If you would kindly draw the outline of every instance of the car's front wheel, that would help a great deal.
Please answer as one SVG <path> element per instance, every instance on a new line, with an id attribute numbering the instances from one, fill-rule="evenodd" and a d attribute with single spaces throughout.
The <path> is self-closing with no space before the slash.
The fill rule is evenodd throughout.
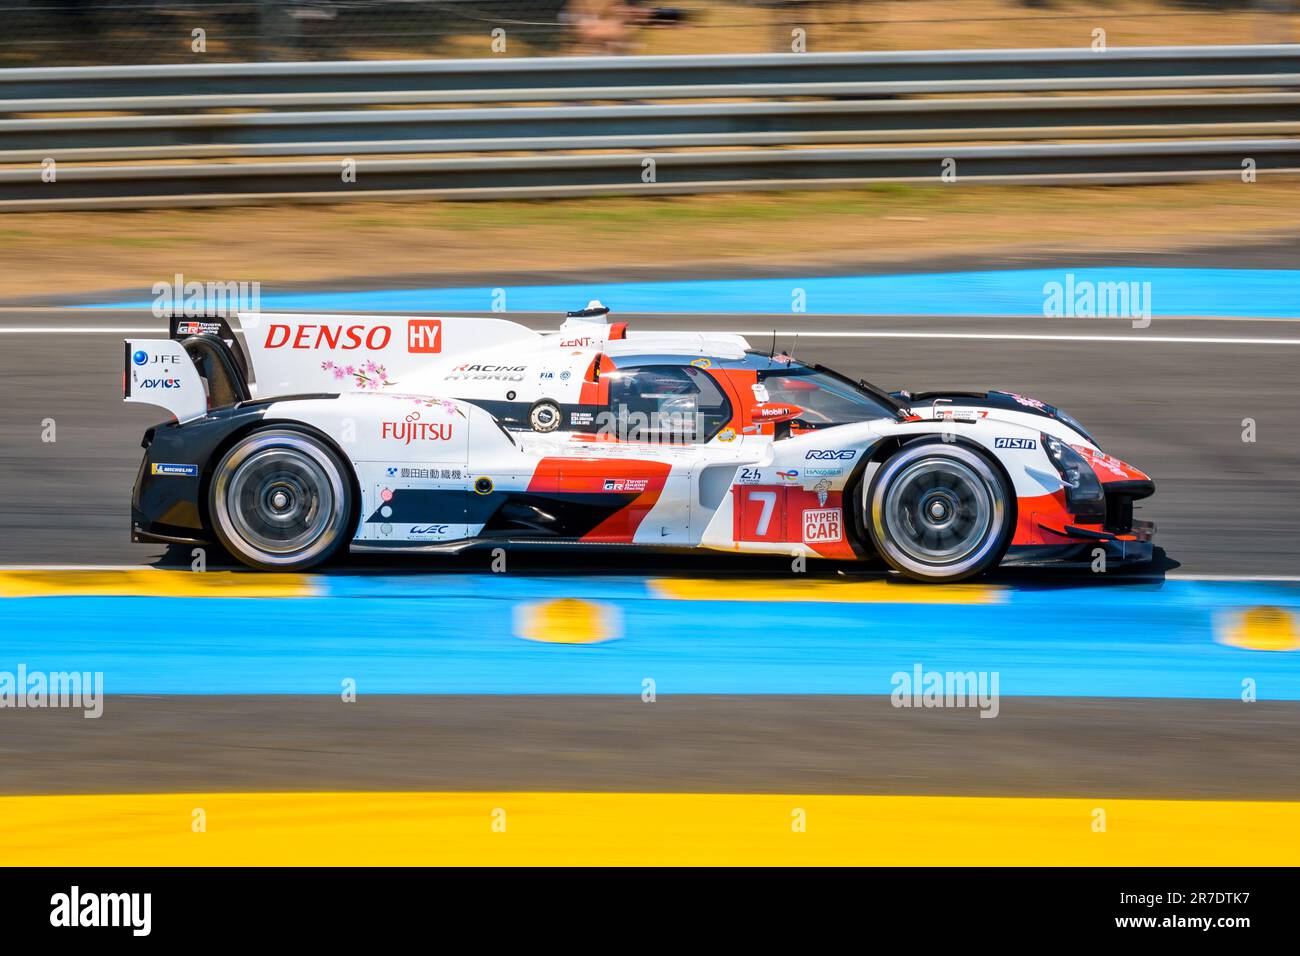
<path id="1" fill-rule="evenodd" d="M 999 468 L 983 454 L 958 444 L 924 441 L 904 446 L 876 471 L 864 500 L 864 520 L 876 549 L 889 565 L 906 576 L 925 581 L 955 581 L 974 576 L 998 564 L 1007 549 L 1014 527 L 1014 496 Z"/>
<path id="2" fill-rule="evenodd" d="M 336 553 L 349 538 L 353 510 L 351 486 L 346 466 L 324 441 L 307 432 L 289 428 L 266 428 L 247 435 L 227 451 L 214 470 L 209 493 L 209 512 L 215 534 L 223 546 L 240 561 L 252 567 L 267 570 L 301 570 L 320 564 Z"/>

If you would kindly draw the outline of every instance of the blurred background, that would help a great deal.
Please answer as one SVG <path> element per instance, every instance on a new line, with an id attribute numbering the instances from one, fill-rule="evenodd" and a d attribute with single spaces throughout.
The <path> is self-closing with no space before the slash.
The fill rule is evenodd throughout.
<path id="1" fill-rule="evenodd" d="M 1296 28 L 1296 0 L 918 0 L 735 0 L 729 2 L 626 0 L 238 0 L 202 0 L 182 4 L 145 0 L 6 0 L 1 8 L 0 65 L 71 65 L 154 62 L 195 62 L 189 34 L 196 25 L 208 31 L 207 60 L 266 60 L 490 56 L 489 31 L 506 29 L 510 55 L 543 56 L 601 53 L 681 54 L 787 51 L 792 27 L 805 29 L 810 49 L 829 51 L 1071 46 L 1085 41 L 1093 27 L 1103 23 L 1114 45 L 1288 42 Z"/>

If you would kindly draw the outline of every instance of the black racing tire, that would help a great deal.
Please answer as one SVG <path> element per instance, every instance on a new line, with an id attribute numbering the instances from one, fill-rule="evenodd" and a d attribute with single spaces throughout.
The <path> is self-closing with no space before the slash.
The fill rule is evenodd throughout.
<path id="1" fill-rule="evenodd" d="M 346 546 L 353 532 L 355 505 L 350 468 L 324 440 L 305 430 L 274 426 L 255 430 L 235 443 L 220 459 L 209 482 L 208 513 L 214 535 L 230 555 L 254 569 L 274 571 L 301 571 L 324 563 Z"/>
<path id="2" fill-rule="evenodd" d="M 877 552 L 893 569 L 912 579 L 931 582 L 954 582 L 978 575 L 998 565 L 1011 542 L 1016 519 L 1014 493 L 1000 467 L 984 453 L 962 444 L 925 440 L 905 445 L 878 467 L 863 497 L 863 523 Z"/>
<path id="3" fill-rule="evenodd" d="M 541 433 L 550 433 L 559 429 L 563 421 L 563 415 L 560 407 L 555 401 L 548 399 L 542 399 L 533 404 L 529 413 L 529 424 L 533 431 Z"/>

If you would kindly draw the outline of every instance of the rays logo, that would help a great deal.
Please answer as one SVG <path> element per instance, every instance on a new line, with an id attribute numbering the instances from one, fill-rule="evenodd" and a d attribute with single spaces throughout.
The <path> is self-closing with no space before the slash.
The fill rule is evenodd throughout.
<path id="1" fill-rule="evenodd" d="M 995 448 L 1009 449 L 1035 449 L 1037 446 L 1036 440 L 1028 438 L 995 438 L 994 445 Z"/>
<path id="2" fill-rule="evenodd" d="M 856 456 L 857 451 L 852 449 L 834 450 L 822 450 L 814 449 L 808 451 L 805 456 L 806 460 L 850 460 Z"/>

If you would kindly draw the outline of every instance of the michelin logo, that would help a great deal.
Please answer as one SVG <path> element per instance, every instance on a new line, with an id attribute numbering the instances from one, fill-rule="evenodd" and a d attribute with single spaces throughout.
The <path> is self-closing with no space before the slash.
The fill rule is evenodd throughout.
<path id="1" fill-rule="evenodd" d="M 198 477 L 198 466 L 193 464 L 151 463 L 151 474 L 156 475 Z"/>

